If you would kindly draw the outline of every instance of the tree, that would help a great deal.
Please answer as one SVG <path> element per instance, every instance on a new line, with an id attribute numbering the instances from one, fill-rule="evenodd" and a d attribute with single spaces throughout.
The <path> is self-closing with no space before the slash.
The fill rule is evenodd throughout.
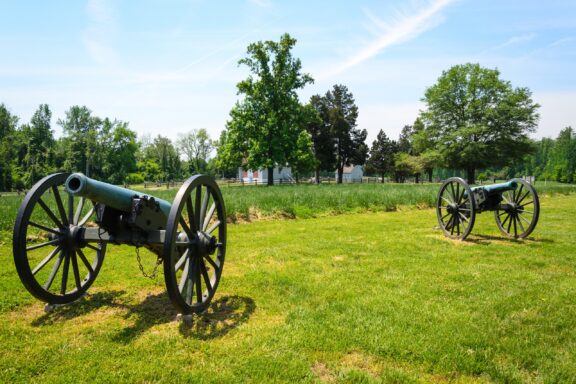
<path id="1" fill-rule="evenodd" d="M 230 113 L 231 119 L 227 124 L 228 135 L 227 144 L 222 150 L 235 151 L 235 154 L 229 153 L 224 157 L 236 161 L 242 155 L 245 168 L 257 168 L 264 167 L 268 169 L 268 185 L 273 185 L 273 170 L 275 165 L 284 166 L 289 159 L 294 157 L 293 150 L 303 128 L 299 123 L 300 105 L 296 91 L 314 80 L 307 74 L 301 74 L 301 61 L 293 57 L 291 51 L 297 41 L 285 33 L 278 42 L 270 41 L 253 43 L 248 46 L 247 56 L 240 60 L 239 64 L 247 66 L 251 74 L 237 85 L 238 93 L 244 95 L 244 99 L 236 104 Z"/>
<path id="2" fill-rule="evenodd" d="M 128 123 L 116 121 L 112 123 L 112 130 L 106 160 L 104 164 L 104 169 L 106 177 L 110 183 L 119 184 L 126 182 L 129 175 L 137 170 L 136 154 L 138 150 L 137 134 L 128 128 Z"/>
<path id="3" fill-rule="evenodd" d="M 184 134 L 179 135 L 176 144 L 179 150 L 186 156 L 188 163 L 188 169 L 190 173 L 201 173 L 205 172 L 209 157 L 211 152 L 214 148 L 214 144 L 205 128 L 194 129 Z"/>
<path id="4" fill-rule="evenodd" d="M 377 173 L 381 175 L 381 182 L 384 183 L 384 178 L 385 174 L 392 170 L 394 165 L 394 156 L 397 146 L 395 142 L 390 140 L 384 131 L 380 130 L 377 136 L 376 140 L 374 140 L 370 151 L 370 156 L 367 162 L 367 167 Z"/>
<path id="5" fill-rule="evenodd" d="M 348 91 L 347 87 L 343 85 L 334 85 L 332 90 L 327 92 L 325 96 L 321 99 L 321 107 L 319 111 L 321 117 L 326 125 L 329 129 L 333 145 L 333 150 L 338 176 L 338 183 L 342 183 L 343 168 L 352 164 L 359 165 L 363 165 L 368 155 L 368 148 L 365 142 L 367 135 L 367 130 L 356 129 L 356 122 L 358 115 L 358 109 L 355 103 L 352 93 Z"/>
<path id="6" fill-rule="evenodd" d="M 181 169 L 181 163 L 176 149 L 172 142 L 169 138 L 158 135 L 151 144 L 144 148 L 144 163 L 148 174 L 152 175 L 155 171 L 154 167 L 150 165 L 150 161 L 155 162 L 160 167 L 160 174 L 156 175 L 162 180 L 167 181 L 174 180 L 180 177 Z"/>
<path id="7" fill-rule="evenodd" d="M 0 191 L 10 190 L 13 186 L 13 181 L 12 174 L 13 170 L 14 148 L 14 137 L 16 130 L 18 119 L 15 115 L 12 115 L 4 104 L 0 104 Z"/>
<path id="8" fill-rule="evenodd" d="M 21 127 L 23 144 L 25 152 L 23 163 L 25 169 L 23 177 L 25 184 L 30 186 L 46 175 L 52 172 L 53 155 L 55 143 L 51 126 L 51 120 L 52 114 L 47 104 L 41 104 L 32 117 L 30 123 Z"/>
<path id="9" fill-rule="evenodd" d="M 474 183 L 475 169 L 493 166 L 503 166 L 514 163 L 531 151 L 533 147 L 527 133 L 534 132 L 539 116 L 537 112 L 539 105 L 533 102 L 528 88 L 513 88 L 510 83 L 499 78 L 500 72 L 496 69 L 486 69 L 477 64 L 466 64 L 455 66 L 443 72 L 436 84 L 426 90 L 423 100 L 426 104 L 426 110 L 421 112 L 420 119 L 424 127 L 416 135 L 426 137 L 431 147 L 440 153 L 446 167 L 465 169 L 469 184 Z"/>
<path id="10" fill-rule="evenodd" d="M 296 143 L 295 148 L 288 162 L 291 167 L 293 175 L 295 176 L 296 182 L 298 182 L 300 177 L 307 174 L 316 168 L 317 161 L 316 160 L 312 148 L 312 141 L 309 133 L 305 131 L 301 131 Z"/>
<path id="11" fill-rule="evenodd" d="M 422 174 L 423 167 L 418 156 L 414 156 L 409 154 L 405 152 L 397 152 L 394 156 L 394 165 L 396 182 L 404 182 L 407 176 L 415 176 L 415 182 L 418 183 L 421 172 Z"/>
<path id="12" fill-rule="evenodd" d="M 310 103 L 304 106 L 302 113 L 305 128 L 310 135 L 312 143 L 312 149 L 316 160 L 315 173 L 315 180 L 318 185 L 320 182 L 320 170 L 333 169 L 336 161 L 334 149 L 334 141 L 331 135 L 330 127 L 322 118 L 322 116 L 327 116 L 327 107 L 323 97 L 315 95 L 310 98 Z"/>
<path id="13" fill-rule="evenodd" d="M 95 164 L 95 157 L 100 153 L 98 137 L 101 123 L 100 119 L 91 115 L 92 112 L 85 106 L 72 106 L 66 113 L 65 119 L 59 119 L 58 123 L 63 129 L 64 133 L 69 139 L 64 168 L 69 171 L 85 171 L 88 176 L 94 168 L 100 168 L 100 164 Z"/>

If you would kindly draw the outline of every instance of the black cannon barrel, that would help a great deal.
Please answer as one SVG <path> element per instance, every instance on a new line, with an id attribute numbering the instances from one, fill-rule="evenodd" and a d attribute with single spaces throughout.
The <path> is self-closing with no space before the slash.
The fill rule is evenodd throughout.
<path id="1" fill-rule="evenodd" d="M 132 198 L 145 196 L 152 197 L 159 203 L 160 210 L 168 217 L 171 207 L 171 203 L 161 199 L 145 194 L 92 179 L 81 173 L 74 173 L 69 176 L 64 184 L 67 192 L 73 195 L 87 198 L 123 212 L 130 212 L 132 205 Z"/>

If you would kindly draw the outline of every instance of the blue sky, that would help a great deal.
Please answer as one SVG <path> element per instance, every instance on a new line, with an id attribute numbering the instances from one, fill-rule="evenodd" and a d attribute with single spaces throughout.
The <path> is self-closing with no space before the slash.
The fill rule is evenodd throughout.
<path id="1" fill-rule="evenodd" d="M 555 137 L 564 126 L 576 126 L 576 0 L 411 0 L 301 1 L 257 0 L 218 1 L 150 0 L 29 1 L 3 0 L 0 28 L 0 101 L 25 124 L 41 103 L 49 104 L 53 112 L 53 128 L 58 136 L 62 133 L 56 122 L 71 105 L 86 105 L 98 116 L 128 121 L 131 128 L 140 134 L 163 135 L 175 139 L 177 135 L 195 128 L 206 128 L 215 139 L 224 127 L 230 110 L 237 99 L 235 85 L 247 75 L 246 69 L 237 65 L 249 43 L 260 40 L 277 40 L 286 31 L 298 40 L 293 54 L 301 59 L 304 70 L 317 80 L 300 92 L 301 101 L 307 101 L 311 95 L 324 93 L 335 84 L 345 84 L 354 95 L 359 109 L 358 127 L 368 129 L 370 143 L 380 129 L 396 139 L 403 125 L 412 123 L 424 105 L 420 101 L 426 88 L 434 84 L 443 71 L 456 64 L 471 62 L 501 70 L 501 77 L 516 86 L 531 88 L 535 102 L 541 103 L 539 127 L 535 137 Z"/>

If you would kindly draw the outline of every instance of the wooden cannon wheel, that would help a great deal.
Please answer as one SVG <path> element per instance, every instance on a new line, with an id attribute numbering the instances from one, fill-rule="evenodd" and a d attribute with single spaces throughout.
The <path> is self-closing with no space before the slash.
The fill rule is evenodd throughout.
<path id="1" fill-rule="evenodd" d="M 187 180 L 180 189 L 174 201 L 168 218 L 163 252 L 165 281 L 168 294 L 172 302 L 184 315 L 203 312 L 209 305 L 217 289 L 223 269 L 226 247 L 226 216 L 224 203 L 219 187 L 213 179 L 207 176 L 197 175 Z"/>
<path id="2" fill-rule="evenodd" d="M 80 229 L 94 216 L 93 203 L 85 204 L 85 198 L 75 198 L 61 189 L 69 174 L 65 173 L 57 173 L 45 177 L 34 185 L 25 197 L 17 215 L 13 233 L 13 252 L 16 269 L 23 284 L 32 295 L 41 300 L 51 304 L 64 304 L 69 303 L 81 297 L 95 280 L 102 265 L 106 248 L 106 243 L 82 244 L 76 241 Z"/>
<path id="3" fill-rule="evenodd" d="M 475 208 L 473 196 L 470 188 L 466 182 L 462 179 L 457 177 L 453 177 L 446 180 L 441 187 L 437 197 L 436 209 L 439 226 L 447 237 L 463 240 L 468 236 L 474 226 L 475 218 Z"/>
<path id="4" fill-rule="evenodd" d="M 517 189 L 502 192 L 502 200 L 500 208 L 505 205 L 505 209 L 495 209 L 495 216 L 496 223 L 501 232 L 509 237 L 520 238 L 524 238 L 531 234 L 536 226 L 539 218 L 539 208 L 540 208 L 538 196 L 533 186 L 524 180 L 520 179 L 512 179 L 520 185 Z"/>

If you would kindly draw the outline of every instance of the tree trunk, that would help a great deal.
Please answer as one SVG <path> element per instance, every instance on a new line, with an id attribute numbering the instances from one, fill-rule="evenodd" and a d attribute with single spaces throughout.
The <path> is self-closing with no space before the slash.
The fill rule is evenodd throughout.
<path id="1" fill-rule="evenodd" d="M 419 182 L 420 174 L 415 174 L 415 184 L 419 184 Z"/>
<path id="2" fill-rule="evenodd" d="M 381 183 L 384 183 L 384 174 L 385 176 L 384 171 L 381 175 Z"/>
<path id="3" fill-rule="evenodd" d="M 431 184 L 433 180 L 432 181 L 433 175 L 433 168 L 429 168 L 427 171 L 428 175 L 428 180 Z"/>
<path id="4" fill-rule="evenodd" d="M 318 166 L 315 170 L 315 176 L 316 184 L 320 184 L 320 172 Z"/>
<path id="5" fill-rule="evenodd" d="M 338 172 L 337 182 L 338 184 L 342 184 L 343 180 L 343 166 L 341 167 L 339 166 L 337 170 Z"/>
<path id="6" fill-rule="evenodd" d="M 268 176 L 267 183 L 268 186 L 272 186 L 274 185 L 274 181 L 273 176 L 274 167 L 269 167 L 267 168 L 268 172 Z"/>
<path id="7" fill-rule="evenodd" d="M 469 185 L 475 184 L 475 168 L 473 167 L 469 167 L 466 169 L 467 177 L 467 181 Z"/>

